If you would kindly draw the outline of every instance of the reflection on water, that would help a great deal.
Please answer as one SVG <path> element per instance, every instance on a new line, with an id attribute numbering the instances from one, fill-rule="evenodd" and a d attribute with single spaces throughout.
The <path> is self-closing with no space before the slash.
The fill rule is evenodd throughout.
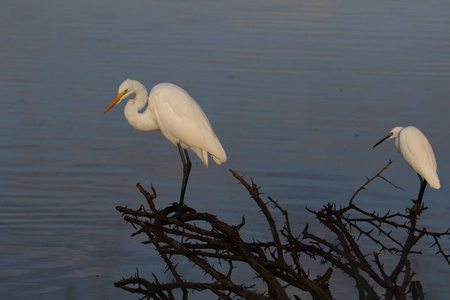
<path id="1" fill-rule="evenodd" d="M 369 3 L 354 1 L 233 1 L 214 3 L 96 1 L 64 2 L 48 0 L 38 4 L 26 0 L 1 3 L 0 55 L 2 100 L 0 104 L 1 201 L 0 220 L 3 243 L 0 252 L 0 295 L 7 297 L 122 299 L 133 297 L 112 287 L 113 282 L 138 270 L 144 276 L 163 271 L 164 266 L 150 249 L 129 236 L 132 231 L 113 207 L 117 205 L 139 206 L 144 200 L 135 187 L 136 182 L 155 185 L 161 206 L 176 200 L 180 189 L 181 173 L 176 150 L 158 132 L 146 133 L 134 131 L 125 120 L 121 104 L 107 115 L 102 114 L 115 95 L 119 84 L 127 77 L 139 80 L 149 87 L 159 82 L 173 82 L 185 88 L 204 109 L 230 158 L 225 165 L 206 168 L 195 158 L 186 199 L 193 207 L 210 211 L 226 221 L 237 223 L 244 213 L 249 223 L 246 232 L 263 238 L 266 231 L 255 232 L 256 208 L 228 171 L 229 167 L 254 178 L 265 193 L 276 199 L 295 216 L 300 230 L 311 217 L 305 214 L 304 207 L 318 208 L 328 201 L 343 203 L 364 181 L 364 175 L 373 175 L 392 158 L 394 163 L 385 175 L 404 188 L 404 192 L 376 182 L 358 199 L 362 205 L 382 210 L 402 210 L 417 193 L 418 179 L 396 152 L 392 142 L 374 151 L 371 146 L 396 125 L 416 125 L 429 137 L 437 156 L 442 185 L 439 191 L 428 189 L 425 196 L 430 208 L 421 221 L 430 230 L 446 227 L 449 164 L 448 109 L 450 51 L 448 5 L 445 1 L 422 2 L 380 1 Z M 441 300 L 448 282 L 449 268 L 425 246 L 423 255 L 415 257 L 419 280 L 423 280 L 428 297 Z M 342 289 L 338 298 L 357 298 L 352 290 Z"/>

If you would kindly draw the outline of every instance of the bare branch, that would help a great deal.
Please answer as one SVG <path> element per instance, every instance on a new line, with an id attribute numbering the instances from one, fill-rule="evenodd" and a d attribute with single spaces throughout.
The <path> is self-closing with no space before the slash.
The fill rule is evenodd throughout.
<path id="1" fill-rule="evenodd" d="M 173 278 L 171 282 L 160 282 L 156 274 L 151 281 L 145 280 L 136 272 L 135 276 L 118 281 L 114 285 L 129 292 L 143 295 L 146 299 L 174 299 L 175 291 L 181 292 L 183 299 L 187 299 L 191 291 L 203 291 L 208 290 L 221 299 L 300 299 L 300 291 L 308 293 L 312 299 L 334 299 L 329 284 L 334 269 L 339 269 L 354 279 L 360 299 L 381 299 L 377 292 L 383 287 L 385 299 L 406 299 L 408 294 L 414 300 L 422 300 L 424 293 L 420 282 L 413 281 L 414 273 L 409 256 L 423 254 L 416 244 L 425 237 L 431 238 L 433 247 L 437 248 L 436 252 L 450 265 L 449 259 L 439 239 L 450 236 L 449 228 L 444 232 L 431 232 L 419 227 L 417 217 L 427 208 L 410 209 L 408 214 L 390 211 L 381 215 L 374 211 L 369 212 L 355 205 L 354 201 L 359 192 L 366 189 L 369 183 L 378 177 L 394 187 L 400 188 L 380 175 L 392 164 L 392 160 L 375 175 L 369 179 L 356 191 L 346 206 L 337 208 L 335 204 L 328 203 L 317 211 L 306 209 L 330 232 L 325 236 L 313 232 L 306 223 L 302 232 L 294 232 L 288 213 L 278 202 L 269 197 L 267 202 L 262 200 L 260 189 L 252 179 L 248 182 L 234 171 L 230 170 L 233 175 L 247 190 L 264 216 L 263 220 L 270 230 L 271 236 L 268 241 L 244 241 L 239 232 L 245 225 L 245 217 L 238 225 L 231 225 L 206 212 L 198 212 L 192 208 L 185 206 L 179 219 L 171 217 L 174 207 L 158 209 L 155 203 L 156 191 L 152 185 L 149 192 L 137 183 L 138 188 L 147 200 L 147 209 L 143 204 L 136 210 L 119 206 L 115 208 L 123 214 L 124 219 L 136 229 L 132 236 L 143 234 L 147 236 L 143 244 L 152 244 L 162 259 Z M 175 257 L 186 260 L 203 271 L 205 275 L 201 282 L 188 282 L 183 278 L 174 262 Z M 304 261 L 308 259 L 308 266 L 317 261 L 317 266 L 328 264 L 327 268 L 322 268 L 323 274 L 310 275 L 311 270 L 305 269 Z M 241 270 L 254 273 L 257 279 L 262 280 L 263 288 L 254 284 L 237 272 Z M 383 260 L 385 254 L 391 254 L 388 267 Z M 273 211 L 281 212 L 282 220 L 276 220 Z M 281 230 L 277 228 L 276 221 L 284 223 Z M 268 203 L 275 207 L 269 210 Z"/>

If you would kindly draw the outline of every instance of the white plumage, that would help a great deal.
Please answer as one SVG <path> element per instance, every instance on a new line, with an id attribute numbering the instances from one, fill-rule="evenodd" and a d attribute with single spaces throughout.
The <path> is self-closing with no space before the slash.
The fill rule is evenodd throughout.
<path id="1" fill-rule="evenodd" d="M 182 88 L 170 83 L 162 83 L 153 87 L 148 97 L 146 88 L 139 82 L 135 80 L 127 79 L 120 85 L 117 96 L 105 111 L 106 114 L 113 106 L 132 95 L 135 94 L 135 98 L 129 100 L 125 107 L 124 112 L 125 116 L 129 123 L 137 130 L 144 131 L 160 130 L 165 137 L 174 145 L 178 147 L 184 167 L 184 172 L 182 190 L 180 198 L 180 205 L 182 206 L 187 179 L 189 175 L 191 164 L 186 150 L 190 149 L 196 153 L 206 167 L 208 166 L 208 152 L 217 164 L 221 164 L 226 162 L 227 158 L 226 154 L 221 144 L 213 130 L 208 119 L 196 101 Z M 184 156 L 182 149 L 184 149 Z"/>
<path id="2" fill-rule="evenodd" d="M 216 163 L 221 164 L 227 161 L 226 154 L 221 144 L 213 130 L 208 119 L 196 101 L 184 90 L 176 85 L 169 83 L 162 83 L 153 87 L 147 101 L 147 91 L 141 83 L 135 80 L 127 79 L 119 86 L 118 95 L 105 112 L 105 113 L 115 105 L 133 94 L 137 94 L 135 98 L 128 101 L 125 107 L 124 112 L 126 118 L 130 124 L 136 129 L 142 131 L 160 130 L 165 137 L 174 145 L 180 144 L 183 149 L 192 149 L 207 167 L 208 165 L 208 153 L 210 153 Z M 148 106 L 144 111 L 140 112 L 144 107 L 148 102 Z"/>
<path id="3" fill-rule="evenodd" d="M 440 189 L 440 181 L 437 172 L 437 164 L 433 150 L 426 136 L 418 129 L 412 126 L 407 127 L 396 127 L 392 130 L 393 134 L 392 138 L 396 138 L 395 144 L 398 151 L 401 153 L 405 160 L 415 172 L 422 176 L 429 184 L 433 189 Z"/>
<path id="4" fill-rule="evenodd" d="M 395 143 L 397 149 L 409 165 L 419 176 L 421 187 L 418 198 L 419 204 L 421 200 L 427 183 L 427 181 L 432 188 L 436 189 L 440 189 L 440 181 L 437 172 L 437 164 L 433 150 L 428 140 L 422 132 L 418 128 L 411 126 L 406 127 L 396 127 L 392 129 L 388 135 L 376 144 L 373 146 L 375 147 L 384 141 L 396 138 Z"/>

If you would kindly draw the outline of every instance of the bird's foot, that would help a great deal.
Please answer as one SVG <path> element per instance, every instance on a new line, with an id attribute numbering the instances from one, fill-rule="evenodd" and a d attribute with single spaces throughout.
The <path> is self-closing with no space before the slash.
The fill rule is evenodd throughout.
<path id="1" fill-rule="evenodd" d="M 181 214 L 182 210 L 183 210 L 182 207 L 180 207 L 179 203 L 171 203 L 173 204 L 167 207 L 162 210 L 163 211 L 165 215 L 169 217 L 169 214 L 176 213 L 170 217 L 172 217 L 176 216 L 178 219 Z"/>
<path id="2" fill-rule="evenodd" d="M 173 204 L 167 207 L 162 210 L 167 217 L 172 217 L 170 218 L 176 217 L 174 218 L 180 219 L 180 217 L 183 213 L 187 213 L 187 212 L 191 213 L 196 212 L 195 210 L 189 207 L 184 205 L 182 206 L 181 207 L 179 203 L 173 203 Z M 172 213 L 174 213 L 174 214 L 170 216 L 168 215 Z"/>
<path id="3" fill-rule="evenodd" d="M 422 201 L 412 199 L 411 201 L 415 204 L 410 208 L 406 208 L 406 212 L 419 216 L 422 212 L 428 209 L 428 207 L 426 207 Z"/>

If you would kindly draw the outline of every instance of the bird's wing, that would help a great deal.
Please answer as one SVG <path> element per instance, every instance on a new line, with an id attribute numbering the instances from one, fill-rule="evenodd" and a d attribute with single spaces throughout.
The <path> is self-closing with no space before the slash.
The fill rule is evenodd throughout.
<path id="1" fill-rule="evenodd" d="M 198 155 L 203 151 L 209 152 L 220 160 L 226 161 L 226 156 L 224 151 L 212 128 L 208 119 L 198 104 L 182 89 L 177 86 L 170 84 L 161 84 L 152 89 L 149 102 L 150 108 L 155 116 L 162 132 L 169 141 L 176 145 L 179 143 L 186 149 L 193 149 L 207 166 L 207 154 Z"/>
<path id="2" fill-rule="evenodd" d="M 420 175 L 424 178 L 432 185 L 439 186 L 439 179 L 437 175 L 437 165 L 434 153 L 428 140 L 422 132 L 415 128 L 408 127 L 401 131 L 399 137 L 399 150 L 407 163 Z"/>

